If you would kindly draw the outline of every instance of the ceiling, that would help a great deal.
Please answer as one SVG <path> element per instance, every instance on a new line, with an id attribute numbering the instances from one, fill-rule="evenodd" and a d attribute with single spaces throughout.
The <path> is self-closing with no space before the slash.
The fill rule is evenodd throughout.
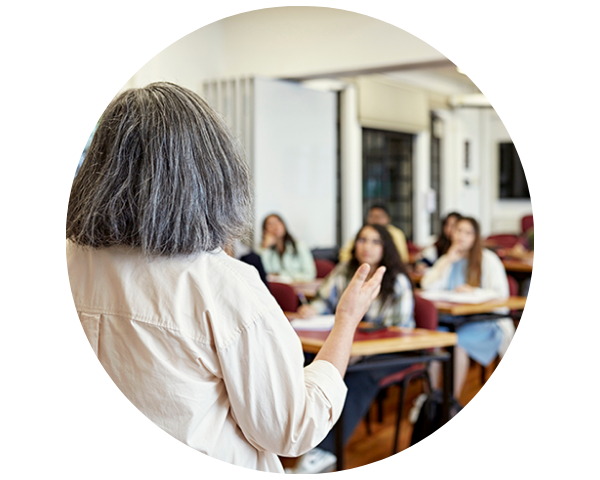
<path id="1" fill-rule="evenodd" d="M 287 80 L 307 82 L 314 85 L 321 85 L 326 89 L 331 83 L 339 82 L 340 79 L 368 75 L 381 75 L 395 81 L 405 83 L 436 92 L 449 95 L 481 93 L 475 84 L 464 74 L 458 72 L 457 68 L 450 60 L 444 59 L 442 60 L 427 61 L 354 69 L 350 70 L 323 72 L 297 77 L 288 77 Z"/>

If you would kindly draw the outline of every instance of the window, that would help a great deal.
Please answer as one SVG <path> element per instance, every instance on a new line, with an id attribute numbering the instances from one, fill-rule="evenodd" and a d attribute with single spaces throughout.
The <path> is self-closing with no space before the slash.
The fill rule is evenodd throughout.
<path id="1" fill-rule="evenodd" d="M 413 236 L 413 206 L 412 149 L 414 136 L 410 134 L 363 128 L 363 209 L 364 217 L 372 205 L 381 204 L 387 207 L 393 224 L 401 229 L 410 241 Z"/>
<path id="2" fill-rule="evenodd" d="M 513 142 L 499 143 L 500 154 L 499 171 L 499 195 L 500 199 L 530 199 L 530 194 L 522 165 Z"/>

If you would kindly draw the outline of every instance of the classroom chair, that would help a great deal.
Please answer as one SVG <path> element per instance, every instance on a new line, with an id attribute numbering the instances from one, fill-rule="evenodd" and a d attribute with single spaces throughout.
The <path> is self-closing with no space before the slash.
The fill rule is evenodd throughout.
<path id="1" fill-rule="evenodd" d="M 412 242 L 411 241 L 407 241 L 407 247 L 409 254 L 418 254 L 422 249 L 416 245 Z"/>
<path id="2" fill-rule="evenodd" d="M 290 285 L 276 282 L 269 282 L 269 288 L 273 296 L 284 312 L 296 312 L 299 305 L 299 298 L 294 289 Z"/>
<path id="3" fill-rule="evenodd" d="M 379 385 L 381 390 L 377 397 L 376 401 L 378 405 L 378 421 L 381 423 L 383 419 L 383 401 L 387 389 L 394 385 L 400 385 L 400 396 L 397 407 L 396 414 L 396 419 L 395 434 L 392 455 L 398 451 L 398 445 L 401 429 L 402 412 L 404 407 L 406 393 L 410 381 L 417 378 L 421 377 L 426 381 L 430 392 L 432 389 L 426 362 L 413 365 L 405 369 L 390 375 L 381 380 Z M 436 308 L 433 303 L 415 294 L 415 299 L 414 316 L 416 328 L 422 328 L 432 330 L 437 330 L 438 324 L 438 313 Z M 371 433 L 369 412 L 365 418 L 367 426 L 367 433 Z"/>
<path id="4" fill-rule="evenodd" d="M 519 239 L 518 235 L 511 234 L 497 234 L 495 235 L 491 235 L 487 237 L 486 242 L 493 243 L 499 247 L 506 248 L 510 248 L 514 247 L 517 243 Z"/>
<path id="5" fill-rule="evenodd" d="M 323 259 L 316 259 L 314 260 L 317 272 L 317 278 L 321 279 L 326 277 L 333 269 L 335 267 L 335 263 L 329 260 Z"/>
<path id="6" fill-rule="evenodd" d="M 528 230 L 534 226 L 533 215 L 527 215 L 523 217 L 522 216 L 521 223 L 522 231 L 524 234 Z"/>

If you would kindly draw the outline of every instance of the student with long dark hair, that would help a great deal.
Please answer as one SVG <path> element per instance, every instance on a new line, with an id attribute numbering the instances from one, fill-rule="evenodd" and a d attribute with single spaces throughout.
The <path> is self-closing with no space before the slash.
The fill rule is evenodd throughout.
<path id="1" fill-rule="evenodd" d="M 422 290 L 448 290 L 460 292 L 466 292 L 482 289 L 494 291 L 499 299 L 509 298 L 509 288 L 506 272 L 498 256 L 490 250 L 483 248 L 479 224 L 473 217 L 462 217 L 456 223 L 452 231 L 450 247 L 423 276 L 421 283 Z M 469 364 L 469 356 L 486 367 L 498 355 L 503 356 L 514 333 L 514 326 L 510 318 L 496 321 L 472 323 L 458 328 L 458 345 L 455 349 L 455 395 L 458 399 L 465 381 Z M 435 385 L 438 376 L 434 374 L 432 379 Z M 498 313 L 504 313 L 503 309 Z"/>
<path id="2" fill-rule="evenodd" d="M 282 218 L 276 214 L 270 214 L 264 219 L 262 228 L 263 234 L 260 253 L 262 262 L 267 274 L 276 275 L 295 281 L 310 281 L 316 279 L 316 268 L 314 260 L 310 251 L 304 243 L 295 239 L 289 232 Z"/>
<path id="3" fill-rule="evenodd" d="M 414 326 L 413 311 L 414 305 L 411 281 L 405 264 L 401 260 L 392 238 L 386 228 L 380 225 L 364 225 L 358 233 L 355 239 L 350 262 L 340 264 L 329 274 L 320 288 L 315 299 L 307 306 L 300 306 L 299 313 L 303 318 L 316 314 L 329 314 L 334 313 L 341 295 L 360 264 L 368 262 L 371 266 L 371 271 L 381 266 L 387 267 L 383 278 L 379 295 L 368 310 L 365 320 L 389 326 L 393 325 L 410 327 Z"/>
<path id="4" fill-rule="evenodd" d="M 415 324 L 413 315 L 414 307 L 413 287 L 406 268 L 401 260 L 393 240 L 386 228 L 380 225 L 364 225 L 355 238 L 350 262 L 339 265 L 330 273 L 319 290 L 316 299 L 307 306 L 300 307 L 299 314 L 303 317 L 309 317 L 316 314 L 330 314 L 336 312 L 340 299 L 360 264 L 367 263 L 371 266 L 371 271 L 382 266 L 386 267 L 379 294 L 365 315 L 364 320 L 380 325 L 413 328 Z M 397 367 L 388 367 L 373 371 L 347 373 L 344 379 L 348 389 L 343 418 L 344 444 L 349 439 L 359 422 L 365 415 L 379 390 L 379 381 L 386 376 L 401 369 Z M 329 468 L 336 461 L 334 435 L 330 432 L 321 444 L 301 458 L 294 470 L 289 473 L 319 473 Z"/>

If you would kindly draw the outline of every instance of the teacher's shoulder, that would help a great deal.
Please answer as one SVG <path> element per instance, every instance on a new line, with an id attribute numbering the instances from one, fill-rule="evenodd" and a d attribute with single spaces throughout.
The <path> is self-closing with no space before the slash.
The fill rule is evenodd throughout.
<path id="1" fill-rule="evenodd" d="M 231 257 L 223 251 L 207 252 L 203 254 L 203 273 L 211 291 L 225 306 L 236 309 L 243 309 L 247 314 L 270 310 L 278 306 L 275 300 L 261 279 L 257 270 L 253 266 Z"/>

